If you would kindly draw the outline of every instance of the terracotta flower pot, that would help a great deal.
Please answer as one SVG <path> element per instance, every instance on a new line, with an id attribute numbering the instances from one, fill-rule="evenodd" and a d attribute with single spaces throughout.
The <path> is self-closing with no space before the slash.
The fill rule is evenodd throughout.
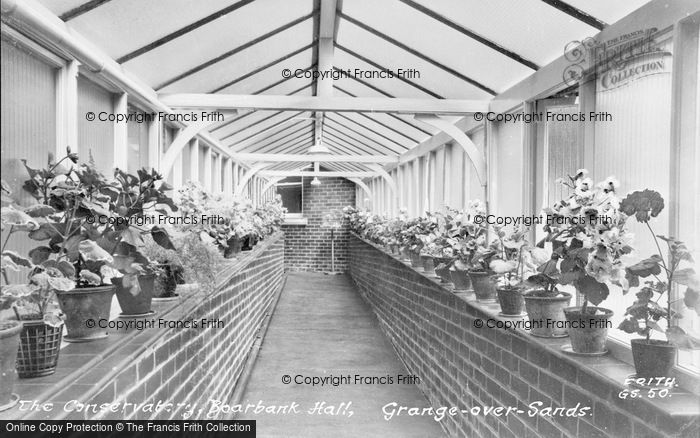
<path id="1" fill-rule="evenodd" d="M 636 371 L 636 377 L 646 378 L 670 376 L 671 370 L 676 363 L 677 351 L 677 347 L 667 341 L 659 340 L 633 339 L 631 342 L 633 359 Z"/>
<path id="2" fill-rule="evenodd" d="M 566 320 L 563 309 L 569 306 L 571 298 L 571 294 L 563 292 L 554 297 L 547 296 L 542 290 L 525 293 L 524 296 L 526 309 L 532 327 L 530 332 L 533 336 L 546 337 L 567 337 Z"/>
<path id="3" fill-rule="evenodd" d="M 410 254 L 411 260 L 411 264 L 416 270 L 421 271 L 423 270 L 420 254 L 417 252 L 411 251 Z"/>
<path id="4" fill-rule="evenodd" d="M 115 286 L 111 285 L 94 287 L 79 288 L 69 291 L 57 291 L 56 295 L 61 309 L 66 316 L 65 322 L 68 334 L 64 339 L 69 342 L 84 342 L 107 337 L 107 330 L 99 327 L 99 319 L 108 320 L 113 295 L 115 291 Z M 88 319 L 93 322 L 92 327 L 88 327 Z"/>
<path id="5" fill-rule="evenodd" d="M 134 296 L 128 288 L 123 286 L 122 282 L 122 278 L 115 278 L 111 280 L 116 287 L 116 293 L 118 301 L 122 310 L 121 316 L 140 316 L 152 313 L 151 307 L 154 287 L 155 274 L 138 275 L 138 280 L 140 288 L 140 292 Z"/>
<path id="6" fill-rule="evenodd" d="M 506 316 L 521 316 L 523 313 L 524 305 L 523 288 L 498 288 L 497 291 L 498 298 L 501 308 L 501 313 Z"/>
<path id="7" fill-rule="evenodd" d="M 15 383 L 17 379 L 17 374 L 15 365 L 18 352 L 19 338 L 22 327 L 20 321 L 1 321 L 0 327 L 0 411 L 9 409 L 16 405 L 20 397 L 13 392 Z"/>
<path id="8" fill-rule="evenodd" d="M 496 302 L 497 297 L 496 286 L 487 273 L 482 271 L 470 271 L 469 274 L 471 281 L 472 287 L 475 293 L 477 300 L 483 302 Z"/>
<path id="9" fill-rule="evenodd" d="M 17 359 L 17 370 L 19 377 L 23 378 L 40 377 L 50 375 L 55 372 L 59 356 L 63 329 L 63 324 L 57 327 L 50 326 L 41 319 L 22 321 L 23 327 L 20 337 L 20 344 Z"/>
<path id="10" fill-rule="evenodd" d="M 449 271 L 456 292 L 465 292 L 470 290 L 472 285 L 470 279 L 469 275 L 467 271 L 459 270 L 454 269 Z"/>
<path id="11" fill-rule="evenodd" d="M 451 260 L 447 258 L 435 257 L 433 259 L 433 263 L 435 267 L 435 273 L 440 277 L 441 283 L 451 283 L 452 280 L 451 277 L 449 265 L 450 261 Z"/>
<path id="12" fill-rule="evenodd" d="M 228 247 L 224 251 L 224 258 L 235 258 L 237 254 L 239 254 L 242 250 L 242 240 L 237 237 L 232 237 L 227 241 Z"/>
<path id="13" fill-rule="evenodd" d="M 607 352 L 606 345 L 609 321 L 613 314 L 612 310 L 596 307 L 588 307 L 587 313 L 581 313 L 581 307 L 571 307 L 563 309 L 567 321 L 571 327 L 568 332 L 570 338 L 573 351 L 577 353 L 590 354 L 598 354 Z M 600 310 L 603 314 L 588 313 L 588 311 L 595 312 Z"/>
<path id="14" fill-rule="evenodd" d="M 436 276 L 434 268 L 435 268 L 435 266 L 433 262 L 433 257 L 428 255 L 421 255 L 421 258 L 423 270 L 426 275 L 431 276 Z"/>

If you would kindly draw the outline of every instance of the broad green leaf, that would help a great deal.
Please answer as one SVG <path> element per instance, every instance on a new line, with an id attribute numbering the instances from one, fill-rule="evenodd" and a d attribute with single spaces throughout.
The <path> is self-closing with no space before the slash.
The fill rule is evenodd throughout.
<path id="1" fill-rule="evenodd" d="M 49 276 L 48 282 L 52 289 L 62 291 L 69 291 L 75 289 L 75 282 L 69 279 L 65 278 L 57 277 L 53 277 Z"/>
<path id="2" fill-rule="evenodd" d="M 82 240 L 79 245 L 79 250 L 81 255 L 85 260 L 94 261 L 104 261 L 110 264 L 113 260 L 112 256 L 94 241 L 90 240 Z"/>
<path id="3" fill-rule="evenodd" d="M 18 254 L 17 252 L 9 250 L 5 250 L 2 254 L 4 262 L 5 257 L 9 258 L 12 262 L 18 266 L 29 268 L 31 268 L 35 265 L 30 260 Z M 17 268 L 12 270 L 18 270 Z M 31 253 L 30 256 L 31 258 Z"/>
<path id="4" fill-rule="evenodd" d="M 587 275 L 577 280 L 575 285 L 580 293 L 584 294 L 585 298 L 594 305 L 598 305 L 608 297 L 609 293 L 609 289 L 607 285 L 599 282 L 590 276 Z"/>
<path id="5" fill-rule="evenodd" d="M 687 268 L 681 269 L 675 271 L 673 275 L 673 281 L 686 286 L 696 289 L 700 289 L 700 279 L 692 268 Z"/>
<path id="6" fill-rule="evenodd" d="M 51 248 L 44 246 L 40 246 L 30 250 L 28 254 L 34 264 L 41 264 L 47 260 L 48 260 L 52 252 Z"/>
<path id="7" fill-rule="evenodd" d="M 26 231 L 36 230 L 39 226 L 36 220 L 35 220 L 26 213 L 11 206 L 0 208 L 0 217 L 3 225 L 11 225 L 15 230 Z"/>
<path id="8" fill-rule="evenodd" d="M 95 286 L 99 286 L 102 282 L 100 276 L 90 271 L 86 270 L 81 270 L 80 273 L 80 280 L 81 280 L 91 285 Z"/>
<path id="9" fill-rule="evenodd" d="M 38 228 L 33 230 L 29 232 L 29 237 L 34 240 L 41 241 L 51 239 L 55 237 L 61 238 L 59 234 L 54 227 L 54 226 L 48 223 L 42 223 Z"/>

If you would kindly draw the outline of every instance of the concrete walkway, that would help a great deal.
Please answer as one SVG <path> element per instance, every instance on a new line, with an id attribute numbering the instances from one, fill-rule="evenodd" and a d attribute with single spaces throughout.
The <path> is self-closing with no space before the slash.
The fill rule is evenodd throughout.
<path id="1" fill-rule="evenodd" d="M 277 413 L 253 414 L 252 409 L 237 418 L 257 420 L 257 437 L 407 437 L 435 438 L 445 436 L 439 424 L 430 416 L 409 416 L 404 414 L 389 421 L 384 419 L 383 407 L 391 402 L 410 407 L 429 407 L 428 402 L 417 386 L 409 383 L 398 384 L 398 375 L 407 376 L 407 372 L 379 327 L 376 319 L 346 276 L 330 276 L 308 273 L 290 273 L 267 332 L 241 403 L 265 406 L 270 410 L 276 409 Z M 347 377 L 351 378 L 339 386 L 302 384 L 296 384 L 293 380 L 302 378 Z M 366 377 L 391 377 L 394 384 L 356 384 L 355 375 Z M 313 411 L 314 406 L 324 402 L 321 412 Z M 283 384 L 284 375 L 292 378 L 291 384 Z"/>

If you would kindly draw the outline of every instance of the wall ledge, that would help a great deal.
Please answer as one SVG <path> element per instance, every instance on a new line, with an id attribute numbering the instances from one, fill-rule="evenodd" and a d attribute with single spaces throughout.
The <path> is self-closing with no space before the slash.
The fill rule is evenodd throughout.
<path id="1" fill-rule="evenodd" d="M 624 384 L 625 379 L 635 372 L 634 367 L 609 355 L 600 357 L 585 357 L 568 355 L 561 350 L 562 346 L 570 343 L 569 338 L 541 338 L 532 336 L 524 328 L 510 329 L 483 328 L 477 335 L 490 342 L 496 342 L 497 331 L 503 331 L 515 336 L 521 351 L 510 351 L 515 355 L 526 355 L 530 361 L 530 350 L 555 357 L 563 366 L 575 368 L 579 376 L 584 375 L 587 383 L 578 382 L 578 390 L 587 392 L 600 398 L 602 403 L 612 401 L 618 409 L 634 412 L 639 418 L 649 421 L 650 417 L 685 423 L 700 419 L 700 396 L 676 387 L 671 397 L 661 399 L 644 397 L 624 400 L 618 398 L 620 391 L 633 388 Z M 382 247 L 361 237 L 355 233 L 351 233 L 352 238 L 378 251 L 399 269 L 411 272 L 419 277 L 406 276 L 406 282 L 419 278 L 420 288 L 441 295 L 435 299 L 445 306 L 451 296 L 465 302 L 467 310 L 473 311 L 477 318 L 505 321 L 513 321 L 518 319 L 499 316 L 500 308 L 499 303 L 489 304 L 477 302 L 473 293 L 455 293 L 437 278 L 428 276 L 388 252 Z M 465 313 L 460 318 L 462 327 L 465 331 L 474 333 L 474 318 Z M 405 289 L 391 280 L 386 280 L 394 286 Z M 448 319 L 447 327 L 451 326 Z"/>
<path id="2" fill-rule="evenodd" d="M 145 353 L 154 351 L 154 347 L 172 328 L 140 330 L 133 329 L 125 330 L 108 329 L 109 335 L 106 339 L 83 343 L 63 343 L 60 353 L 56 373 L 45 377 L 18 380 L 13 391 L 19 394 L 21 401 L 51 402 L 55 400 L 66 401 L 72 400 L 85 401 L 89 400 L 97 394 L 123 370 L 133 364 L 136 359 Z M 168 320 L 186 320 L 193 314 L 200 304 L 218 294 L 227 283 L 257 259 L 274 244 L 284 239 L 284 233 L 278 231 L 259 243 L 250 251 L 241 252 L 239 256 L 228 263 L 217 276 L 219 277 L 213 290 L 200 289 L 197 285 L 179 285 L 177 291 L 180 299 L 171 301 L 155 301 L 151 304 L 155 314 L 133 320 L 146 320 L 162 318 Z M 0 420 L 35 419 L 37 412 L 31 410 L 21 411 L 18 405 L 11 409 L 0 413 Z M 67 417 L 68 413 L 52 411 L 50 419 L 61 419 Z M 92 385 L 76 384 L 88 381 Z"/>

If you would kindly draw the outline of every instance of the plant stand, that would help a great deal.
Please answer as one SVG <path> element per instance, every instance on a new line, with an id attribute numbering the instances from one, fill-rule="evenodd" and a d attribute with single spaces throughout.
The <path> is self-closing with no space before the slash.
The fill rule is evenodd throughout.
<path id="1" fill-rule="evenodd" d="M 335 269 L 335 262 L 334 264 L 335 258 L 335 228 L 331 228 L 331 271 L 327 272 L 324 272 L 324 274 L 329 275 L 339 275 L 343 273 L 341 272 L 337 272 Z"/>

